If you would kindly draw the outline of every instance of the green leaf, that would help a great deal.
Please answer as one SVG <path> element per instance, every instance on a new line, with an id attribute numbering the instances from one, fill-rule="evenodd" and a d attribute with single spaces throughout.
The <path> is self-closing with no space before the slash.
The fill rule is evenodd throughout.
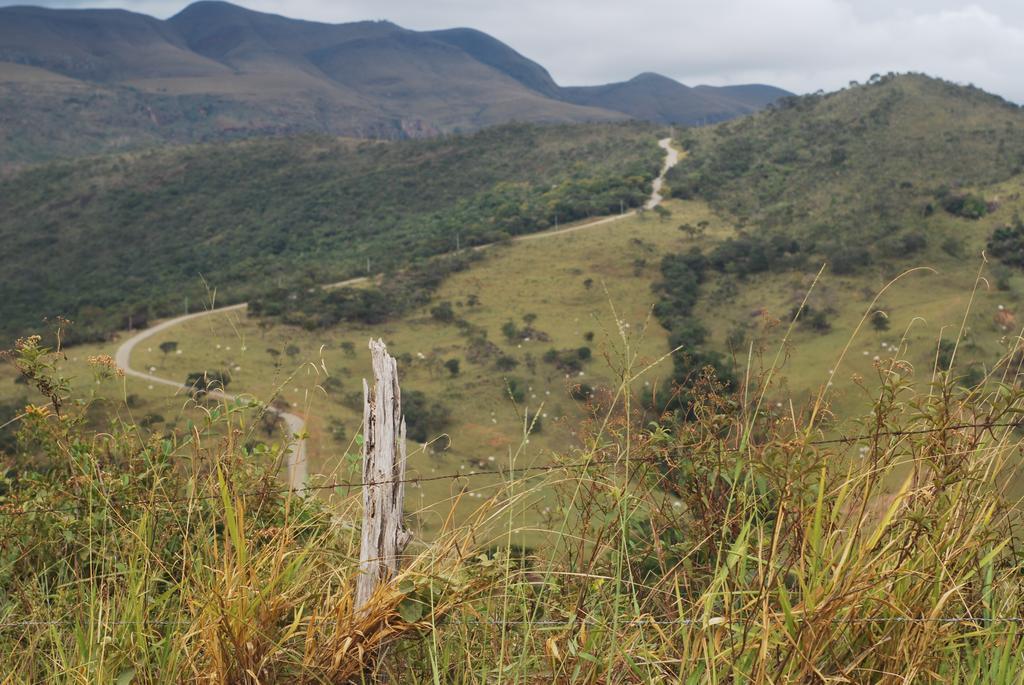
<path id="1" fill-rule="evenodd" d="M 410 598 L 406 598 L 398 604 L 398 612 L 402 619 L 409 623 L 413 623 L 421 619 L 423 615 L 423 606 L 422 602 Z"/>
<path id="2" fill-rule="evenodd" d="M 136 674 L 135 668 L 130 668 L 121 672 L 117 677 L 114 685 L 130 685 Z"/>
<path id="3" fill-rule="evenodd" d="M 407 578 L 403 578 L 398 585 L 399 591 L 403 593 L 408 595 L 415 591 L 415 585 L 411 579 Z"/>

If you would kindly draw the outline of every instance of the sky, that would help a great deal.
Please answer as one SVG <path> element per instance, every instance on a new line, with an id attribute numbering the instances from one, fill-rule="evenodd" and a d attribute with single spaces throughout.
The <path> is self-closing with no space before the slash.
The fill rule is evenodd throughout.
<path id="1" fill-rule="evenodd" d="M 386 19 L 412 29 L 433 29 L 466 26 L 486 31 L 547 68 L 560 85 L 587 85 L 623 80 L 645 71 L 659 72 L 689 85 L 724 85 L 756 82 L 772 84 L 800 93 L 841 88 L 852 80 L 865 81 L 874 73 L 917 71 L 965 84 L 970 83 L 1024 104 L 1024 1 L 1020 0 L 686 0 L 354 0 L 241 0 L 235 4 L 296 18 L 332 22 Z M 180 0 L 0 0 L 0 4 L 41 4 L 53 7 L 118 7 L 165 18 L 188 4 Z"/>

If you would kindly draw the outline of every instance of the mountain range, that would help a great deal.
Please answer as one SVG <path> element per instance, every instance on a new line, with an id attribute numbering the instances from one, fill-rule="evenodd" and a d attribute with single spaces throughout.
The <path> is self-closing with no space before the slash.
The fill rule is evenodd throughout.
<path id="1" fill-rule="evenodd" d="M 553 122 L 612 121 L 630 118 L 681 124 L 717 122 L 755 111 L 789 93 L 771 86 L 689 87 L 663 76 L 646 72 L 626 82 L 597 86 L 561 87 L 544 68 L 484 32 L 463 28 L 419 33 L 382 20 L 330 25 L 247 10 L 225 2 L 196 2 L 166 21 L 123 10 L 68 10 L 21 6 L 0 8 L 0 162 L 21 162 L 169 142 L 191 142 L 278 133 L 317 132 L 357 137 L 407 138 L 473 130 L 508 121 Z"/>

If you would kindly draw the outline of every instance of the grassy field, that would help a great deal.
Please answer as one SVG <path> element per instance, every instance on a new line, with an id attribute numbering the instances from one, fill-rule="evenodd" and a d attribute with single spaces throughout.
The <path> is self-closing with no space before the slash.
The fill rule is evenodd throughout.
<path id="1" fill-rule="evenodd" d="M 853 376 L 870 380 L 877 375 L 876 362 L 897 356 L 910 362 L 918 379 L 929 376 L 935 367 L 940 340 L 956 342 L 964 325 L 954 371 L 965 375 L 973 366 L 982 371 L 990 369 L 1009 349 L 1021 325 L 1017 318 L 1024 293 L 1024 277 L 1017 271 L 1009 271 L 982 255 L 993 227 L 1009 223 L 1024 207 L 1021 197 L 1024 179 L 1018 178 L 986 189 L 986 196 L 1002 199 L 1000 206 L 985 219 L 973 221 L 938 213 L 927 222 L 930 248 L 898 265 L 883 264 L 852 275 L 837 276 L 826 270 L 815 285 L 813 271 L 761 274 L 742 279 L 716 274 L 705 287 L 696 315 L 710 328 L 712 342 L 718 349 L 727 349 L 729 334 L 740 329 L 746 333 L 744 346 L 733 351 L 745 361 L 751 340 L 762 358 L 753 365 L 769 364 L 789 328 L 792 312 L 810 290 L 808 303 L 815 309 L 833 309 L 828 332 L 818 332 L 798 324 L 789 336 L 781 370 L 793 395 L 805 396 L 831 380 L 834 388 L 833 407 L 837 416 L 854 417 L 873 401 L 871 382 L 865 392 L 849 382 Z M 880 331 L 861 318 L 877 308 L 888 315 L 888 330 Z M 943 238 L 954 236 L 963 243 L 959 257 L 945 253 L 939 246 Z M 999 289 L 994 271 L 1004 278 L 1007 289 Z"/>
<path id="2" fill-rule="evenodd" d="M 575 443 L 577 427 L 590 415 L 586 405 L 570 398 L 570 387 L 584 382 L 598 392 L 617 389 L 624 360 L 630 357 L 634 371 L 652 364 L 667 353 L 666 334 L 648 314 L 655 300 L 650 284 L 658 278 L 658 262 L 663 254 L 686 248 L 695 243 L 676 228 L 682 222 L 711 221 L 710 234 L 698 240 L 713 240 L 731 229 L 711 215 L 701 202 L 670 202 L 671 218 L 661 221 L 654 214 L 486 250 L 483 261 L 447 280 L 429 305 L 400 320 L 377 326 L 355 326 L 312 332 L 281 325 L 267 327 L 236 313 L 203 317 L 140 345 L 132 359 L 134 368 L 154 368 L 159 376 L 183 380 L 192 370 L 227 369 L 233 374 L 229 391 L 251 393 L 264 401 L 276 396 L 309 418 L 311 472 L 327 480 L 354 478 L 353 461 L 345 456 L 360 451 L 351 441 L 361 428 L 361 379 L 371 375 L 365 344 L 370 337 L 382 337 L 399 360 L 404 391 L 422 391 L 430 401 L 439 400 L 451 409 L 450 448 L 443 453 L 418 445 L 411 446 L 411 473 L 425 475 L 506 468 L 547 462 L 551 454 Z M 467 358 L 466 341 L 456 326 L 435 320 L 428 311 L 441 302 L 451 302 L 458 317 L 486 330 L 490 342 L 518 363 L 512 370 L 497 370 L 494 358 L 478 364 Z M 503 481 L 500 474 L 464 481 L 427 483 L 409 493 L 412 503 L 443 504 L 469 487 L 460 509 L 476 508 L 476 500 Z M 545 351 L 585 347 L 593 351 L 581 374 L 569 375 L 542 359 Z M 535 315 L 533 337 L 508 340 L 500 330 L 510 320 L 525 329 L 524 316 Z M 634 381 L 655 386 L 668 370 L 665 361 Z M 524 414 L 539 416 L 540 430 L 526 436 Z M 524 394 L 518 403 L 511 400 L 506 379 L 514 381 Z M 441 363 L 457 358 L 461 372 L 454 377 Z M 176 341 L 177 352 L 166 355 L 159 350 L 161 342 Z M 428 530 L 437 523 L 425 518 L 421 524 Z"/>
<path id="3" fill-rule="evenodd" d="M 310 472 L 317 483 L 359 479 L 355 436 L 361 429 L 361 382 L 371 376 L 366 341 L 381 336 L 399 361 L 404 391 L 422 391 L 429 401 L 440 401 L 451 410 L 450 447 L 446 451 L 410 444 L 410 473 L 423 475 L 492 470 L 495 474 L 456 481 L 431 481 L 409 491 L 412 508 L 446 509 L 450 499 L 463 495 L 456 512 L 463 517 L 504 481 L 498 470 L 543 463 L 578 442 L 577 431 L 597 412 L 569 395 L 574 385 L 588 384 L 599 399 L 618 388 L 628 363 L 632 374 L 651 365 L 651 369 L 634 380 L 635 388 L 658 386 L 669 371 L 667 339 L 664 331 L 649 314 L 656 297 L 650 287 L 659 277 L 658 263 L 663 255 L 720 239 L 733 229 L 712 215 L 703 202 L 670 201 L 667 220 L 648 213 L 601 225 L 489 248 L 472 268 L 449 277 L 428 305 L 399 320 L 376 326 L 352 325 L 318 332 L 282 325 L 268 326 L 237 312 L 217 314 L 188 322 L 136 346 L 132 367 L 183 382 L 191 371 L 227 369 L 232 376 L 228 391 L 285 403 L 308 419 Z M 182 429 L 203 414 L 183 393 L 133 378 L 105 380 L 96 386 L 88 357 L 114 353 L 116 342 L 70 347 L 62 366 L 78 391 L 90 391 L 106 400 L 101 405 L 134 422 L 144 419 L 156 428 Z M 486 331 L 496 350 L 490 360 L 474 362 L 467 358 L 467 341 L 457 326 L 431 318 L 430 308 L 450 301 L 457 316 Z M 592 358 L 571 375 L 542 359 L 546 351 L 589 347 Z M 510 320 L 522 331 L 530 314 L 535 333 L 509 340 L 500 329 Z M 695 239 L 678 230 L 679 224 L 709 222 L 708 233 Z M 548 516 L 553 503 L 542 498 L 528 517 L 533 524 Z M 12 369 L 4 365 L 0 383 L 17 392 Z M 501 371 L 494 365 L 499 354 L 516 360 L 516 367 Z M 439 521 L 425 513 L 418 524 L 425 532 L 438 527 Z M 441 364 L 450 359 L 460 361 L 457 377 Z M 508 381 L 515 383 L 522 395 L 516 402 L 510 397 Z M 162 353 L 160 343 L 175 341 L 175 352 Z M 527 414 L 533 431 L 528 436 L 523 420 Z M 260 436 L 269 442 L 281 436 Z"/>
<path id="4" fill-rule="evenodd" d="M 8 551 L 1 567 L 7 591 L 0 596 L 0 666 L 11 683 L 66 682 L 363 682 L 379 671 L 401 683 L 700 683 L 737 682 L 1020 683 L 1022 659 L 1019 517 L 1004 496 L 1007 475 L 1020 455 L 1021 437 L 1010 427 L 987 431 L 951 428 L 948 421 L 1017 416 L 1024 399 L 1019 387 L 977 394 L 919 384 L 914 388 L 890 373 L 878 408 L 880 421 L 896 432 L 857 445 L 807 443 L 811 425 L 748 414 L 743 404 L 703 395 L 707 411 L 684 423 L 645 425 L 619 417 L 584 448 L 564 454 L 588 466 L 557 468 L 544 479 L 518 479 L 479 503 L 481 512 L 431 536 L 418 527 L 394 581 L 381 585 L 364 606 L 352 604 L 359 575 L 359 491 L 338 506 L 276 493 L 274 471 L 251 459 L 240 440 L 145 441 L 127 425 L 96 432 L 78 422 L 79 404 L 68 403 L 59 417 L 44 402 L 23 421 L 34 454 L 60 455 L 48 469 L 7 483 L 0 523 Z M 536 547 L 525 551 L 511 544 L 536 532 L 519 514 L 543 489 L 556 492 L 561 509 Z M 53 380 L 50 357 L 23 341 L 13 358 L 44 388 Z M 665 483 L 675 486 L 681 499 L 665 502 Z M 753 429 L 758 439 L 738 448 L 739 438 Z"/>
<path id="5" fill-rule="evenodd" d="M 429 304 L 399 320 L 376 326 L 352 325 L 315 332 L 249 318 L 236 312 L 200 318 L 153 338 L 135 349 L 132 365 L 181 382 L 193 371 L 228 370 L 232 377 L 230 391 L 283 402 L 308 419 L 310 472 L 322 483 L 358 478 L 355 436 L 361 429 L 361 379 L 370 376 L 366 340 L 381 336 L 400 360 L 403 388 L 444 404 L 451 410 L 448 451 L 412 444 L 410 472 L 422 475 L 493 470 L 495 475 L 426 483 L 409 494 L 416 507 L 439 506 L 462 494 L 459 510 L 463 516 L 504 479 L 497 470 L 548 462 L 551 454 L 579 444 L 576 433 L 594 410 L 570 397 L 571 387 L 585 382 L 599 396 L 618 387 L 627 357 L 635 372 L 661 359 L 668 351 L 666 333 L 650 315 L 661 256 L 698 245 L 707 248 L 736 232 L 702 201 L 669 201 L 670 218 L 660 221 L 653 213 L 591 228 L 489 248 L 472 268 L 449 277 Z M 734 355 L 741 377 L 748 365 L 754 376 L 771 366 L 782 349 L 768 400 L 801 413 L 827 387 L 830 410 L 848 432 L 875 400 L 880 363 L 895 356 L 910 363 L 917 380 L 931 377 L 940 340 L 955 340 L 962 323 L 966 326 L 954 369 L 986 371 L 1005 353 L 1014 331 L 1004 329 L 1020 305 L 1024 277 L 1012 275 L 1009 290 L 997 290 L 989 272 L 972 296 L 985 242 L 992 226 L 1009 221 L 1021 208 L 1019 180 L 987 189 L 1004 200 L 998 210 L 980 222 L 938 214 L 928 220 L 932 246 L 912 264 L 923 268 L 894 280 L 874 306 L 888 313 L 889 329 L 881 332 L 860 319 L 897 272 L 886 265 L 848 277 L 824 273 L 807 300 L 816 309 L 829 309 L 831 330 L 822 333 L 797 324 L 787 336 L 792 311 L 815 281 L 813 272 L 769 273 L 740 278 L 715 273 L 704 286 L 695 315 L 709 328 L 711 347 Z M 179 429 L 202 415 L 187 398 L 133 379 L 89 388 L 109 398 L 123 415 Z M 449 301 L 456 316 L 486 331 L 498 354 L 515 359 L 516 367 L 499 371 L 493 357 L 483 362 L 467 359 L 467 339 L 457 326 L 434 319 L 429 310 Z M 543 360 L 544 352 L 584 347 L 592 351 L 580 377 Z M 84 361 L 90 355 L 112 353 L 114 345 L 72 347 L 65 365 L 82 384 L 94 383 Z M 665 359 L 635 380 L 637 390 L 658 386 L 671 370 Z M 525 329 L 524 316 L 533 319 L 534 335 L 510 340 L 500 330 L 507 321 Z M 949 234 L 962 239 L 963 257 L 951 257 L 936 246 Z M 708 221 L 706 234 L 691 238 L 677 226 Z M 540 416 L 540 429 L 526 436 L 526 416 Z M 516 384 L 523 394 L 517 403 L 510 398 L 507 380 Z M 553 504 L 541 501 L 535 510 L 538 522 Z M 460 371 L 455 377 L 442 364 L 457 359 Z M 419 525 L 428 530 L 440 522 L 425 515 Z M 177 342 L 176 352 L 163 354 L 160 343 Z M 735 343 L 737 330 L 743 331 L 741 347 L 729 349 Z"/>

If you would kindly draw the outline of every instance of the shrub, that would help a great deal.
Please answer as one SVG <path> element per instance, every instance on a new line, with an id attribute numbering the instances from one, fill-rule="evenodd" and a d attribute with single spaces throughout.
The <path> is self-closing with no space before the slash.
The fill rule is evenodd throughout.
<path id="1" fill-rule="evenodd" d="M 427 443 L 445 430 L 451 424 L 451 409 L 439 401 L 432 401 L 421 391 L 413 390 L 402 393 L 402 408 L 406 423 L 407 437 L 411 440 L 422 443 Z"/>
<path id="2" fill-rule="evenodd" d="M 828 319 L 828 311 L 816 309 L 808 305 L 794 306 L 790 311 L 789 316 L 790 320 L 795 320 L 803 327 L 821 333 L 828 332 L 831 328 L 831 324 Z"/>
<path id="3" fill-rule="evenodd" d="M 343 422 L 336 418 L 332 417 L 328 423 L 328 432 L 335 444 L 347 444 L 348 438 L 347 430 Z"/>
<path id="4" fill-rule="evenodd" d="M 440 302 L 436 307 L 431 308 L 430 313 L 431 317 L 436 320 L 443 323 L 449 324 L 453 322 L 455 318 L 455 313 L 451 301 Z"/>
<path id="5" fill-rule="evenodd" d="M 871 315 L 870 319 L 872 327 L 877 331 L 881 332 L 889 330 L 890 325 L 887 313 L 881 310 L 876 310 Z"/>
<path id="6" fill-rule="evenodd" d="M 586 401 L 593 397 L 593 389 L 590 385 L 583 383 L 578 384 L 573 384 L 569 389 L 569 395 L 573 400 L 580 401 Z"/>
<path id="7" fill-rule="evenodd" d="M 204 371 L 191 372 L 187 377 L 184 385 L 194 397 L 201 397 L 211 392 L 226 389 L 231 379 L 230 374 L 226 371 Z"/>
<path id="8" fill-rule="evenodd" d="M 988 205 L 984 198 L 977 195 L 969 194 L 940 193 L 939 200 L 941 205 L 946 212 L 959 217 L 976 220 L 984 216 L 988 210 Z"/>
<path id="9" fill-rule="evenodd" d="M 524 423 L 529 434 L 540 434 L 543 429 L 543 424 L 542 415 L 536 411 L 532 411 L 528 409 L 524 411 Z"/>
<path id="10" fill-rule="evenodd" d="M 514 403 L 519 404 L 525 400 L 528 385 L 523 380 L 516 378 L 510 377 L 505 379 L 506 389 L 506 394 Z"/>
<path id="11" fill-rule="evenodd" d="M 964 245 L 962 240 L 954 237 L 946 237 L 943 241 L 940 247 L 947 255 L 956 258 L 961 258 L 963 255 Z"/>
<path id="12" fill-rule="evenodd" d="M 952 365 L 955 351 L 957 346 L 955 342 L 950 340 L 942 340 L 939 344 L 936 359 L 937 368 L 941 371 L 949 371 Z"/>
<path id="13" fill-rule="evenodd" d="M 828 258 L 830 262 L 833 272 L 839 275 L 848 275 L 856 272 L 872 263 L 871 255 L 868 249 L 860 246 L 840 246 L 832 249 L 828 254 Z"/>
<path id="14" fill-rule="evenodd" d="M 996 228 L 990 236 L 987 245 L 988 252 L 1005 264 L 1018 267 L 1024 267 L 1024 221 L 1017 215 L 1011 224 Z"/>

